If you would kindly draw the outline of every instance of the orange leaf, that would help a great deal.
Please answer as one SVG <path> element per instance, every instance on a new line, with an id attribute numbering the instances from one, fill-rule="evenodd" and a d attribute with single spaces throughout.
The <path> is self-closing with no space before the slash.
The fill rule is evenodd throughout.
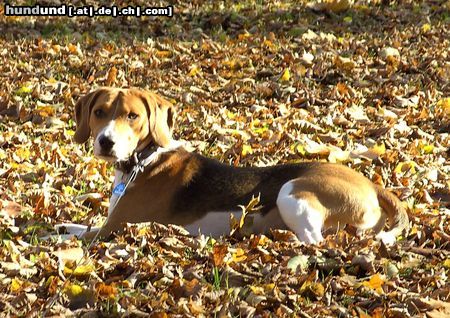
<path id="1" fill-rule="evenodd" d="M 116 297 L 117 293 L 117 288 L 113 285 L 108 285 L 101 282 L 100 282 L 95 285 L 95 289 L 99 297 L 103 299 L 113 299 Z"/>
<path id="2" fill-rule="evenodd" d="M 362 283 L 362 285 L 370 288 L 376 291 L 381 294 L 382 292 L 383 294 L 383 290 L 381 287 L 384 285 L 385 281 L 381 275 L 379 274 L 375 274 L 374 276 L 373 274 L 369 280 Z"/>

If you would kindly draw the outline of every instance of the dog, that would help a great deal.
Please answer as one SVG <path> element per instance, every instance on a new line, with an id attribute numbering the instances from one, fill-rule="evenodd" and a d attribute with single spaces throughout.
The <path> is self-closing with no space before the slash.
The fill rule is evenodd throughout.
<path id="1" fill-rule="evenodd" d="M 315 245 L 323 240 L 322 231 L 327 228 L 339 228 L 347 224 L 351 225 L 362 231 L 372 229 L 385 244 L 393 244 L 398 236 L 408 229 L 409 223 L 408 216 L 399 199 L 389 191 L 373 183 L 361 174 L 343 165 L 317 162 L 310 162 L 262 167 L 234 167 L 189 151 L 172 138 L 175 112 L 171 103 L 154 93 L 138 89 L 103 88 L 88 93 L 75 104 L 76 129 L 74 139 L 78 143 L 84 143 L 92 136 L 94 140 L 94 155 L 115 164 L 115 180 L 107 220 L 101 228 L 91 228 L 81 225 L 62 225 L 66 230 L 83 238 L 106 237 L 113 232 L 122 230 L 125 223 L 154 222 L 184 226 L 193 236 L 199 233 L 216 236 L 229 234 L 230 212 L 239 217 L 239 205 L 245 205 L 255 196 L 260 195 L 261 210 L 255 214 L 251 228 L 252 233 L 266 233 L 272 228 L 293 230 L 300 241 Z M 383 231 L 386 219 L 391 223 L 388 231 Z"/>

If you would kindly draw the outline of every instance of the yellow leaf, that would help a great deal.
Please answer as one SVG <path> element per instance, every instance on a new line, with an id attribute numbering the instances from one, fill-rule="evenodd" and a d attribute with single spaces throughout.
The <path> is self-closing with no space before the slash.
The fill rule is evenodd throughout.
<path id="1" fill-rule="evenodd" d="M 232 70 L 238 69 L 237 68 L 238 63 L 234 60 L 227 60 L 223 62 L 223 65 L 229 69 Z"/>
<path id="2" fill-rule="evenodd" d="M 242 261 L 246 259 L 248 257 L 245 255 L 245 251 L 241 248 L 237 248 L 235 252 L 232 255 L 232 261 L 237 263 Z"/>
<path id="3" fill-rule="evenodd" d="M 234 235 L 235 232 L 238 231 L 242 234 L 249 235 L 251 231 L 249 230 L 253 224 L 253 218 L 251 215 L 248 219 L 247 216 L 250 213 L 255 213 L 259 211 L 261 207 L 259 205 L 260 199 L 259 194 L 257 197 L 253 196 L 249 203 L 245 206 L 241 205 L 238 206 L 242 209 L 242 213 L 239 221 L 237 221 L 235 217 L 231 214 L 230 217 L 230 222 L 231 228 L 230 235 Z"/>
<path id="4" fill-rule="evenodd" d="M 227 117 L 230 119 L 232 119 L 232 120 L 236 118 L 236 114 L 228 110 L 225 111 Z"/>
<path id="5" fill-rule="evenodd" d="M 450 258 L 446 259 L 443 263 L 443 267 L 448 268 L 446 269 L 450 269 Z"/>
<path id="6" fill-rule="evenodd" d="M 195 65 L 194 64 L 191 68 L 189 73 L 187 74 L 192 77 L 196 75 L 200 72 L 200 69 Z"/>
<path id="7" fill-rule="evenodd" d="M 253 150 L 251 146 L 249 145 L 244 145 L 242 146 L 242 150 L 241 152 L 242 156 L 246 156 L 248 154 L 252 154 L 253 152 Z"/>
<path id="8" fill-rule="evenodd" d="M 15 153 L 20 159 L 25 160 L 30 158 L 31 153 L 29 149 L 30 148 L 18 148 Z"/>
<path id="9" fill-rule="evenodd" d="M 231 231 L 229 232 L 233 233 L 239 229 L 239 221 L 231 212 L 230 214 L 230 218 L 229 222 Z"/>
<path id="10" fill-rule="evenodd" d="M 71 196 L 75 194 L 77 191 L 76 189 L 70 186 L 68 186 L 62 185 L 63 194 L 67 196 Z"/>
<path id="11" fill-rule="evenodd" d="M 382 141 L 380 144 L 376 144 L 371 150 L 376 154 L 379 156 L 383 155 L 384 153 L 385 155 L 386 149 L 385 145 Z"/>
<path id="12" fill-rule="evenodd" d="M 422 147 L 422 151 L 426 154 L 432 154 L 434 149 L 434 145 L 423 145 Z"/>
<path id="13" fill-rule="evenodd" d="M 75 284 L 72 284 L 68 286 L 65 288 L 66 295 L 67 294 L 72 297 L 74 297 L 81 294 L 83 292 L 83 288 L 79 285 Z"/>
<path id="14" fill-rule="evenodd" d="M 286 68 L 283 73 L 280 79 L 282 80 L 280 81 L 289 81 L 290 79 L 290 72 L 288 68 Z"/>
<path id="15" fill-rule="evenodd" d="M 445 115 L 450 115 L 450 97 L 447 97 L 442 99 L 437 102 L 437 107 L 442 109 Z"/>
<path id="16" fill-rule="evenodd" d="M 274 44 L 269 40 L 265 40 L 263 43 L 264 45 L 270 48 L 273 48 L 274 46 Z"/>
<path id="17" fill-rule="evenodd" d="M 73 273 L 75 277 L 88 275 L 94 271 L 95 271 L 95 268 L 93 264 L 87 264 L 85 265 L 80 265 L 75 268 L 74 273 Z"/>
<path id="18" fill-rule="evenodd" d="M 257 295 L 264 295 L 265 293 L 264 289 L 263 287 L 250 285 L 249 287 L 252 292 Z"/>
<path id="19" fill-rule="evenodd" d="M 67 47 L 68 47 L 69 52 L 73 54 L 77 52 L 77 46 L 70 43 L 69 43 Z"/>
<path id="20" fill-rule="evenodd" d="M 74 269 L 69 266 L 71 265 L 75 265 L 74 262 L 67 262 L 65 267 L 64 270 L 64 274 L 67 275 L 73 274 L 73 276 L 78 277 L 84 277 L 89 275 L 93 272 L 95 271 L 95 266 L 91 263 L 84 264 L 76 266 Z"/>
<path id="21" fill-rule="evenodd" d="M 380 274 L 375 274 L 374 276 L 373 274 L 369 280 L 362 283 L 362 285 L 370 288 L 376 291 L 381 294 L 382 292 L 383 294 L 383 289 L 381 288 L 385 282 L 383 278 Z"/>
<path id="22" fill-rule="evenodd" d="M 248 215 L 248 211 L 243 207 L 243 212 L 239 221 L 239 229 L 242 229 L 244 225 L 246 220 L 246 216 Z"/>
<path id="23" fill-rule="evenodd" d="M 303 145 L 299 144 L 297 144 L 294 148 L 296 149 L 294 150 L 304 156 L 306 153 L 306 151 Z"/>
<path id="24" fill-rule="evenodd" d="M 258 245 L 264 246 L 268 244 L 270 241 L 270 240 L 267 236 L 263 235 L 261 235 L 258 241 Z"/>
<path id="25" fill-rule="evenodd" d="M 33 90 L 33 85 L 30 83 L 26 83 L 20 87 L 16 92 L 17 95 L 23 95 L 31 93 Z"/>
<path id="26" fill-rule="evenodd" d="M 399 173 L 410 171 L 412 173 L 416 173 L 416 171 L 415 166 L 416 166 L 415 162 L 411 161 L 407 162 L 400 162 L 396 167 L 394 170 L 394 172 Z"/>
<path id="27" fill-rule="evenodd" d="M 11 292 L 16 293 L 20 292 L 22 289 L 23 283 L 24 282 L 16 278 L 13 278 L 11 281 L 10 288 Z"/>
<path id="28" fill-rule="evenodd" d="M 431 29 L 431 25 L 427 23 L 425 24 L 423 24 L 421 28 L 423 33 L 430 31 Z"/>
<path id="29" fill-rule="evenodd" d="M 275 288 L 275 284 L 273 283 L 267 283 L 269 284 L 265 284 L 264 287 L 265 291 L 268 292 L 272 291 Z"/>
<path id="30" fill-rule="evenodd" d="M 242 41 L 252 36 L 251 35 L 251 34 L 247 32 L 245 33 L 239 34 L 238 36 L 238 40 L 241 41 Z"/>

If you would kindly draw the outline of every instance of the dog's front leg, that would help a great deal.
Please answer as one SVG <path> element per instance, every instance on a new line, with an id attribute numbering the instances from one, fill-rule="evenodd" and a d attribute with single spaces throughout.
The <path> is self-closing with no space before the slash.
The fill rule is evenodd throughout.
<path id="1" fill-rule="evenodd" d="M 102 227 L 97 227 L 93 228 L 89 231 L 83 232 L 80 238 L 88 240 L 93 240 L 94 238 L 103 239 L 107 238 L 114 232 L 119 232 L 123 230 L 126 222 L 123 218 L 123 214 L 112 212 L 108 217 L 105 223 Z"/>

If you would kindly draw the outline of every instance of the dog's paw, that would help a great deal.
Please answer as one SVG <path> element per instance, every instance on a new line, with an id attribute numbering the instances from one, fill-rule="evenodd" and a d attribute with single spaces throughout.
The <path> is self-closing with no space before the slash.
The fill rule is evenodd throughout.
<path id="1" fill-rule="evenodd" d="M 64 224 L 59 224 L 55 225 L 55 229 L 58 235 L 66 235 L 80 237 L 87 232 L 88 232 L 89 228 L 88 226 L 78 224 L 68 223 L 62 223 Z"/>
<path id="2" fill-rule="evenodd" d="M 375 236 L 376 239 L 382 241 L 386 246 L 390 246 L 396 243 L 396 237 L 393 233 L 387 232 L 382 231 Z"/>
<path id="3" fill-rule="evenodd" d="M 54 229 L 56 233 L 57 234 L 52 234 L 41 237 L 39 238 L 42 240 L 49 240 L 47 239 L 56 240 L 68 240 L 74 237 L 79 238 L 88 231 L 88 226 L 76 224 L 69 223 L 65 223 L 63 224 L 59 224 L 55 225 Z"/>

